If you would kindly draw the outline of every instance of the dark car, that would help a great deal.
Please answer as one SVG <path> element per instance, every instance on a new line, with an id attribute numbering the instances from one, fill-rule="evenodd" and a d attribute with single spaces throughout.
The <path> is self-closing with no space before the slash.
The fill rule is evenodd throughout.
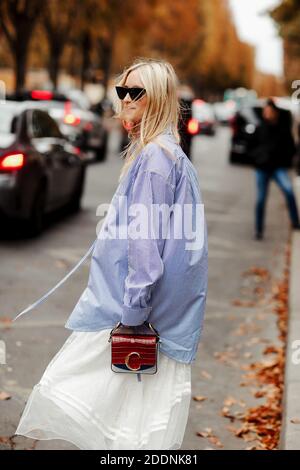
<path id="1" fill-rule="evenodd" d="M 230 121 L 231 131 L 232 131 L 230 155 L 229 159 L 231 163 L 240 163 L 249 165 L 253 163 L 251 153 L 255 147 L 256 139 L 256 130 L 262 120 L 262 105 L 251 106 L 245 106 L 238 110 Z"/>
<path id="2" fill-rule="evenodd" d="M 101 117 L 105 117 L 110 118 L 114 115 L 114 110 L 112 101 L 106 96 L 105 95 L 98 103 L 94 104 L 90 107 L 90 110 L 95 113 Z"/>
<path id="3" fill-rule="evenodd" d="M 94 112 L 80 107 L 79 103 L 74 101 L 64 94 L 45 90 L 32 90 L 12 94 L 7 96 L 8 100 L 12 99 L 18 101 L 34 102 L 35 106 L 46 110 L 57 122 L 63 134 L 67 136 L 72 143 L 86 152 L 91 152 L 93 157 L 99 161 L 105 160 L 106 156 L 108 137 L 108 132 L 104 124 L 104 119 Z"/>
<path id="4" fill-rule="evenodd" d="M 189 99 L 182 97 L 179 99 L 181 111 L 178 127 L 179 135 L 180 133 L 181 142 L 180 144 L 183 150 L 191 161 L 191 147 L 193 134 L 190 130 L 190 124 L 192 117 L 192 99 Z"/>
<path id="5" fill-rule="evenodd" d="M 213 103 L 213 107 L 217 122 L 221 125 L 226 125 L 226 126 L 230 125 L 230 120 L 234 117 L 236 110 L 236 103 L 232 100 L 228 100 L 226 101 Z"/>
<path id="6" fill-rule="evenodd" d="M 232 132 L 230 153 L 229 157 L 230 163 L 236 163 L 250 165 L 254 164 L 253 159 L 254 151 L 257 144 L 257 129 L 262 121 L 263 102 L 260 101 L 255 104 L 242 106 L 235 114 L 230 123 Z M 292 116 L 289 110 L 279 107 L 280 111 L 280 118 L 282 125 L 289 127 L 291 130 L 292 124 Z"/>
<path id="7" fill-rule="evenodd" d="M 6 102 L 0 106 L 0 218 L 15 218 L 24 223 L 30 233 L 34 235 L 40 233 L 43 227 L 44 214 L 67 205 L 73 210 L 79 210 L 84 184 L 86 167 L 80 150 L 72 145 L 62 134 L 56 122 L 44 110 L 27 108 L 23 103 Z"/>
<path id="8" fill-rule="evenodd" d="M 195 135 L 203 134 L 202 135 L 214 136 L 216 132 L 216 119 L 213 107 L 211 104 L 201 99 L 195 99 L 192 103 L 192 118 L 189 124 L 190 131 Z"/>

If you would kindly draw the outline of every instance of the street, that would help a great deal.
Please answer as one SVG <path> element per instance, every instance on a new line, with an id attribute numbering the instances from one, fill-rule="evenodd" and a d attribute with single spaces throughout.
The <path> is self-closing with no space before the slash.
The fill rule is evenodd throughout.
<path id="1" fill-rule="evenodd" d="M 255 387 L 244 385 L 245 365 L 263 360 L 263 352 L 267 346 L 279 346 L 277 320 L 271 298 L 275 283 L 282 278 L 286 264 L 285 253 L 289 235 L 289 221 L 283 197 L 275 185 L 271 185 L 267 209 L 265 240 L 254 241 L 255 177 L 250 167 L 233 166 L 228 164 L 229 128 L 219 126 L 215 137 L 196 136 L 193 143 L 192 160 L 198 172 L 208 225 L 209 255 L 209 283 L 205 325 L 197 359 L 192 370 L 192 396 L 190 414 L 182 449 L 245 449 L 257 444 L 254 437 L 251 443 L 237 436 L 232 427 L 238 429 L 241 425 L 238 417 L 248 408 L 264 403 L 264 397 L 255 398 Z M 49 362 L 70 334 L 64 324 L 86 285 L 89 269 L 88 259 L 48 300 L 12 325 L 9 320 L 55 285 L 82 257 L 96 237 L 97 204 L 110 201 L 117 183 L 121 162 L 117 154 L 118 133 L 111 133 L 108 158 L 105 163 L 89 164 L 81 213 L 62 218 L 53 219 L 40 238 L 30 240 L 2 238 L 0 243 L 1 261 L 1 287 L 0 338 L 6 342 L 8 364 L 0 366 L 0 390 L 12 396 L 8 400 L 0 400 L 0 435 L 8 439 L 0 440 L 0 449 L 23 449 L 32 447 L 36 449 L 76 449 L 68 443 L 61 441 L 33 441 L 19 436 L 11 439 L 28 396 Z M 233 413 L 233 417 L 224 416 L 224 406 Z M 249 275 L 242 274 L 252 269 Z"/>

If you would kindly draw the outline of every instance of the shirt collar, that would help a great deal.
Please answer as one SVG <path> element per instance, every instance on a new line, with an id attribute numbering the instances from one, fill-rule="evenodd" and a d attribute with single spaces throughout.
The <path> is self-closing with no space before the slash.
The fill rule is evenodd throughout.
<path id="1" fill-rule="evenodd" d="M 164 128 L 164 130 L 158 135 L 174 135 L 172 130 L 171 125 L 169 125 Z"/>

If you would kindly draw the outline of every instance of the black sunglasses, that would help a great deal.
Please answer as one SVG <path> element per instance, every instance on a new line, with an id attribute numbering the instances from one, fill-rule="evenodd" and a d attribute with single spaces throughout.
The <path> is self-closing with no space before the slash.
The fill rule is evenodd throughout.
<path id="1" fill-rule="evenodd" d="M 129 94 L 131 99 L 134 100 L 140 99 L 146 92 L 147 91 L 143 88 L 137 87 L 128 87 L 116 86 L 115 88 L 119 99 L 123 100 L 127 94 L 128 92 Z"/>

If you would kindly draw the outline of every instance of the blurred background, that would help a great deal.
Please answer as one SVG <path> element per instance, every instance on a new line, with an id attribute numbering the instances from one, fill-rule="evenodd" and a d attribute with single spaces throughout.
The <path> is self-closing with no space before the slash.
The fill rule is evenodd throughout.
<path id="1" fill-rule="evenodd" d="M 182 114 L 179 126 L 182 146 L 188 157 L 192 159 L 194 137 L 207 136 L 216 139 L 217 127 L 228 125 L 230 146 L 228 156 L 230 163 L 252 163 L 251 151 L 255 137 L 255 130 L 261 121 L 264 99 L 273 96 L 277 105 L 291 113 L 294 139 L 299 141 L 299 100 L 291 98 L 297 91 L 297 75 L 299 71 L 299 1 L 256 0 L 251 2 L 247 0 L 144 0 L 140 2 L 115 0 L 68 0 L 63 3 L 55 0 L 43 2 L 36 0 L 2 0 L 0 6 L 0 151 L 2 179 L 0 183 L 0 214 L 25 221 L 32 233 L 41 231 L 43 213 L 68 203 L 75 209 L 79 209 L 84 184 L 86 163 L 105 161 L 108 155 L 109 141 L 119 139 L 114 149 L 119 153 L 128 142 L 126 132 L 112 119 L 116 97 L 114 87 L 116 77 L 134 58 L 143 56 L 165 58 L 174 65 L 180 81 L 178 92 L 182 107 Z M 26 162 L 23 145 L 27 146 L 27 154 L 39 153 L 39 168 L 31 168 L 33 181 L 27 176 L 27 183 L 18 176 Z M 56 145 L 49 145 L 49 138 L 56 139 Z M 60 185 L 60 178 L 69 184 Z"/>
<path id="2" fill-rule="evenodd" d="M 225 89 L 244 87 L 248 90 L 253 89 L 259 96 L 290 94 L 290 87 L 298 72 L 299 36 L 297 14 L 299 6 L 297 1 L 255 0 L 251 2 L 244 0 L 188 0 L 184 2 L 177 0 L 144 0 L 140 2 L 113 0 L 68 0 L 63 3 L 53 0 L 42 3 L 37 0 L 2 0 L 0 12 L 1 35 L 0 40 L 0 55 L 1 77 L 5 84 L 8 92 L 39 88 L 64 91 L 73 88 L 85 91 L 94 103 L 108 92 L 113 74 L 117 73 L 136 56 L 163 57 L 171 61 L 176 68 L 181 80 L 190 85 L 197 96 L 210 101 L 223 100 Z M 89 88 L 90 83 L 96 86 Z"/>

